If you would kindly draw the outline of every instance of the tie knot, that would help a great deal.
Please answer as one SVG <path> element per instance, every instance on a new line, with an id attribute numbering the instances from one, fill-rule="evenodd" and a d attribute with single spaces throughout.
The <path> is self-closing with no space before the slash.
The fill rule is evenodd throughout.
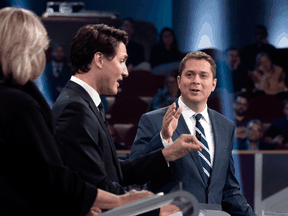
<path id="1" fill-rule="evenodd" d="M 202 116 L 201 114 L 196 114 L 195 117 L 195 118 L 198 122 Z"/>

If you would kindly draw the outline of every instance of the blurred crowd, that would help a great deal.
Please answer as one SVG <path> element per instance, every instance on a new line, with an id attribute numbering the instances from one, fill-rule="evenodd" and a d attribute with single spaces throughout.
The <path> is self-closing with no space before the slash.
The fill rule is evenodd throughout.
<path id="1" fill-rule="evenodd" d="M 236 125 L 234 149 L 242 150 L 281 149 L 288 149 L 288 112 L 286 106 L 288 97 L 287 80 L 287 67 L 284 56 L 273 45 L 269 44 L 266 26 L 259 25 L 255 27 L 255 42 L 240 49 L 236 46 L 232 46 L 222 52 L 216 49 L 205 49 L 201 50 L 212 56 L 217 64 L 217 87 L 208 100 L 208 106 L 225 115 L 221 98 L 225 90 L 229 95 L 234 114 L 234 121 Z M 163 28 L 158 36 L 158 41 L 151 47 L 149 58 L 145 57 L 145 47 L 134 40 L 133 35 L 136 30 L 135 21 L 131 18 L 124 19 L 120 28 L 128 33 L 129 39 L 127 50 L 129 57 L 127 61 L 127 66 L 130 76 L 123 81 L 117 96 L 101 96 L 104 106 L 109 127 L 114 136 L 117 149 L 130 149 L 134 139 L 138 122 L 144 112 L 158 109 L 171 104 L 179 97 L 179 90 L 177 84 L 178 69 L 181 59 L 187 54 L 180 52 L 174 31 L 167 27 Z M 63 50 L 64 44 L 56 42 L 49 49 L 48 62 L 44 73 L 37 81 L 40 88 L 51 107 L 64 86 L 70 77 L 70 69 Z M 122 105 L 125 97 L 129 97 L 130 107 L 122 112 L 123 119 L 126 111 L 131 116 L 132 120 L 121 120 L 112 111 L 122 99 Z M 141 99 L 146 104 L 136 102 Z M 130 86 L 131 90 L 124 90 Z"/>

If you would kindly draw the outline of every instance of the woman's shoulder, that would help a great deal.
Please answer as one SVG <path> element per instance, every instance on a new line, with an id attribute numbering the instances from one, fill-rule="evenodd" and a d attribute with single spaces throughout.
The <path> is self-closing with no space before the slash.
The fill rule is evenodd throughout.
<path id="1" fill-rule="evenodd" d="M 35 99 L 29 94 L 21 89 L 21 87 L 7 86 L 1 86 L 0 89 L 0 100 L 2 105 L 1 106 L 2 109 L 7 109 L 7 111 L 10 111 L 16 109 L 20 109 L 29 108 L 37 106 L 37 103 Z"/>

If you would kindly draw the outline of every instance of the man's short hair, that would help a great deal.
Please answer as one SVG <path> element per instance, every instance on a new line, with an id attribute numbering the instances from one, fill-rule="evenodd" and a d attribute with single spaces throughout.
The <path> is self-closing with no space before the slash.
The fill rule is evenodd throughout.
<path id="1" fill-rule="evenodd" d="M 45 60 L 41 59 L 41 53 L 42 51 L 45 58 L 43 50 L 48 47 L 49 41 L 46 30 L 37 16 L 32 12 L 24 9 L 8 7 L 0 10 L 0 50 L 0 83 L 6 83 L 8 82 L 13 84 L 24 85 L 30 80 L 34 80 L 43 72 L 45 65 Z"/>
<path id="2" fill-rule="evenodd" d="M 256 124 L 260 125 L 260 129 L 261 131 L 259 132 L 262 132 L 263 128 L 262 122 L 258 119 L 254 119 L 250 120 L 247 124 L 247 126 L 246 130 L 249 131 L 249 130 L 252 125 L 252 124 Z"/>
<path id="3" fill-rule="evenodd" d="M 236 102 L 238 98 L 239 97 L 246 98 L 246 99 L 248 103 L 249 99 L 246 92 L 237 92 L 234 97 L 234 102 Z"/>
<path id="4" fill-rule="evenodd" d="M 126 32 L 103 24 L 99 24 L 95 25 L 91 24 L 83 27 L 79 29 L 76 35 L 73 39 L 71 47 L 70 56 L 72 67 L 72 75 L 75 75 L 77 73 L 84 73 L 88 72 L 91 68 L 91 63 L 93 59 L 96 52 L 101 52 L 108 60 L 112 60 L 115 56 L 120 42 L 123 42 L 126 46 L 128 41 L 128 36 Z"/>
<path id="5" fill-rule="evenodd" d="M 211 67 L 211 70 L 213 74 L 213 78 L 216 78 L 216 64 L 212 57 L 204 52 L 198 51 L 194 51 L 196 52 L 191 52 L 186 55 L 182 60 L 180 63 L 179 70 L 179 76 L 181 76 L 184 69 L 185 69 L 187 60 L 194 59 L 200 60 L 203 59 L 209 62 Z"/>

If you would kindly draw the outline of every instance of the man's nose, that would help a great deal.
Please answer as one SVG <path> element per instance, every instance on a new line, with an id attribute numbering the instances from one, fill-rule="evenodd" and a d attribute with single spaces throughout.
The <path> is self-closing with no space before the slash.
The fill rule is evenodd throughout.
<path id="1" fill-rule="evenodd" d="M 201 76 L 198 75 L 194 76 L 193 83 L 194 84 L 199 84 L 200 82 L 200 77 Z"/>
<path id="2" fill-rule="evenodd" d="M 126 65 L 122 74 L 123 77 L 125 77 L 129 76 L 128 70 Z"/>

